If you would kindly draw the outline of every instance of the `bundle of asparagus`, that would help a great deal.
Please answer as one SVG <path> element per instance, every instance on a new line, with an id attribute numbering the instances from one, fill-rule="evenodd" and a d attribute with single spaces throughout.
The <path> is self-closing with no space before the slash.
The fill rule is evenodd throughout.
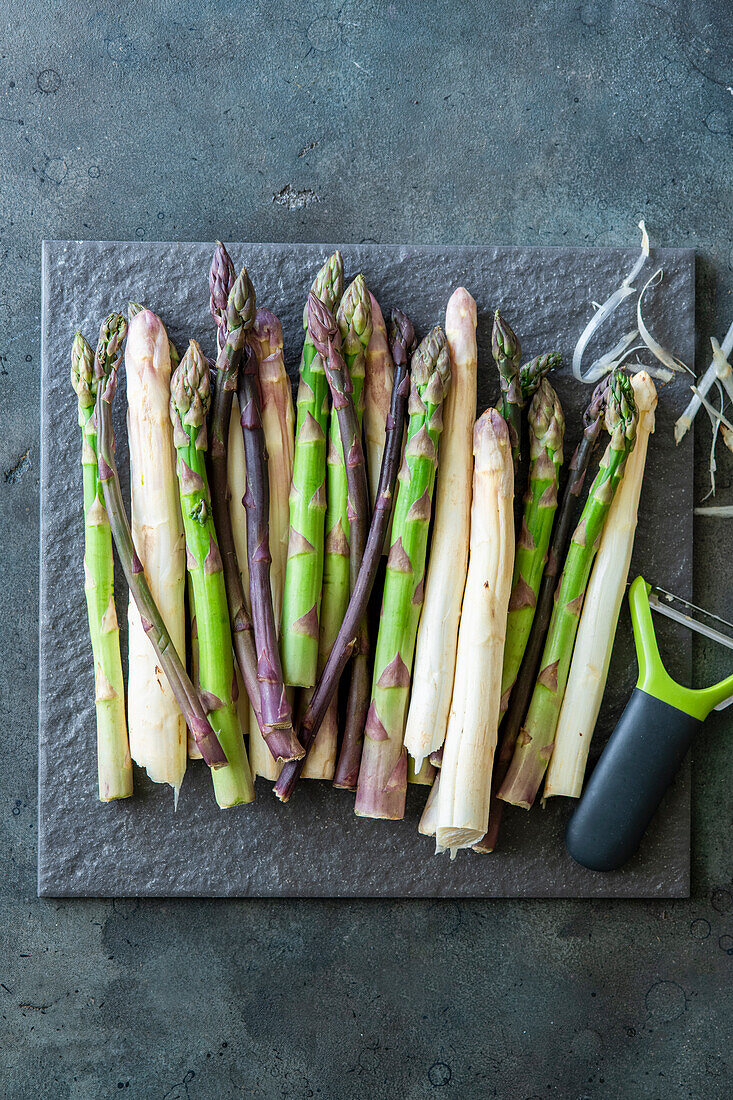
<path id="1" fill-rule="evenodd" d="M 460 611 L 466 577 L 469 542 L 471 497 L 472 440 L 476 410 L 477 370 L 476 324 L 477 320 L 476 302 L 464 288 L 458 288 L 450 298 L 446 312 L 446 336 L 451 368 L 451 386 L 445 404 L 443 433 L 440 449 L 440 469 L 436 487 L 435 517 L 423 607 L 417 640 L 412 692 L 405 733 L 405 748 L 414 759 L 416 772 L 420 773 L 424 759 L 442 746 L 446 733 L 453 683 Z"/>
<path id="2" fill-rule="evenodd" d="M 507 774 L 498 793 L 499 799 L 528 809 L 533 803 L 551 756 L 556 728 L 566 684 L 585 591 L 605 520 L 635 441 L 637 416 L 631 382 L 620 370 L 611 376 L 604 419 L 611 438 L 571 541 L 558 589 L 538 677 Z"/>
<path id="3" fill-rule="evenodd" d="M 375 655 L 372 692 L 358 781 L 355 810 L 359 816 L 399 819 L 404 816 L 407 775 L 407 762 L 403 739 L 416 634 L 423 597 L 425 565 L 444 401 L 450 384 L 450 363 L 444 332 L 437 326 L 426 336 L 413 356 L 410 401 L 410 422 L 394 512 L 392 534 Z"/>
<path id="4" fill-rule="evenodd" d="M 97 732 L 98 787 L 100 800 L 105 801 L 129 797 L 134 790 L 124 704 L 124 687 L 119 640 L 119 629 L 114 600 L 114 569 L 110 523 L 104 501 L 97 463 L 97 423 L 94 415 L 95 403 L 100 382 L 104 384 L 104 372 L 116 371 L 126 327 L 124 318 L 114 314 L 103 324 L 96 360 L 89 345 L 80 333 L 75 333 L 71 359 L 71 381 L 78 400 L 78 421 L 82 431 L 82 461 L 84 524 L 84 584 L 93 657 Z"/>

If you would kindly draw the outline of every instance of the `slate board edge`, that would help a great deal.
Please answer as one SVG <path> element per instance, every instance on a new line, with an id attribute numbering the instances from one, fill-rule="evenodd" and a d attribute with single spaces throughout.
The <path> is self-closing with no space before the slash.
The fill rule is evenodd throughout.
<path id="1" fill-rule="evenodd" d="M 198 896 L 215 897 L 238 896 L 280 896 L 285 897 L 326 896 L 330 897 L 417 896 L 414 892 L 409 894 L 392 893 L 379 895 L 351 891 L 342 894 L 335 890 L 327 894 L 311 893 L 306 889 L 292 890 L 280 889 L 273 894 L 260 890 L 255 894 L 198 891 L 190 893 L 173 894 L 168 891 L 149 890 L 146 895 L 159 897 L 176 896 Z M 689 847 L 688 843 L 685 878 L 679 877 L 673 889 L 655 886 L 651 882 L 646 889 L 636 886 L 633 897 L 670 897 L 687 896 L 689 892 Z M 44 242 L 43 255 L 43 283 L 45 288 L 47 276 L 48 244 L 63 247 L 74 243 L 98 245 L 121 243 L 150 252 L 177 242 L 58 242 Z M 66 891 L 59 889 L 47 890 L 42 878 L 41 850 L 40 846 L 42 833 L 39 828 L 39 896 L 80 896 L 78 891 Z M 399 250 L 417 248 L 422 252 L 444 253 L 454 251 L 453 247 L 438 245 L 421 246 L 408 245 L 390 246 L 377 246 L 375 250 L 390 249 Z M 489 245 L 458 246 L 459 251 L 479 253 L 515 250 L 513 246 Z M 670 253 L 685 256 L 692 259 L 692 272 L 694 280 L 694 249 L 659 249 L 654 251 L 661 258 Z M 680 778 L 687 817 L 689 838 L 689 775 L 682 774 Z M 44 294 L 42 321 L 42 349 L 45 350 L 48 321 L 48 296 Z M 425 896 L 511 896 L 500 893 L 484 894 L 477 892 L 468 894 L 461 891 L 449 890 L 443 895 L 438 892 Z M 278 245 L 262 245 L 250 247 L 272 248 L 285 250 L 302 247 L 311 248 L 328 248 L 328 245 L 307 244 L 302 246 L 283 243 Z M 569 896 L 567 891 L 557 890 L 538 891 L 514 896 L 533 897 Z M 617 889 L 608 894 L 599 883 L 600 889 L 588 889 L 582 896 L 596 897 L 619 896 Z M 48 457 L 42 444 L 41 453 L 42 489 L 46 487 L 46 476 L 48 472 Z M 632 254 L 633 249 L 607 248 L 596 248 L 587 250 L 596 253 L 621 254 Z M 41 792 L 44 775 L 44 762 L 42 752 L 39 770 L 39 825 L 41 818 Z M 583 250 L 576 248 L 555 247 L 536 249 L 540 251 L 560 254 Z M 47 686 L 46 677 L 42 664 L 39 679 L 39 698 L 42 698 Z M 134 893 L 123 890 L 116 891 L 114 895 L 105 893 L 94 895 L 90 893 L 83 896 L 138 896 Z M 43 584 L 41 588 L 41 615 L 45 615 L 46 601 Z M 370 251 L 370 245 L 344 245 L 343 249 L 353 248 Z M 44 399 L 42 399 L 42 426 L 45 422 Z M 520 246 L 515 249 L 518 253 L 528 251 Z M 689 762 L 685 767 L 685 772 L 689 773 Z M 43 549 L 43 529 L 40 536 Z M 199 246 L 202 242 L 189 242 Z"/>

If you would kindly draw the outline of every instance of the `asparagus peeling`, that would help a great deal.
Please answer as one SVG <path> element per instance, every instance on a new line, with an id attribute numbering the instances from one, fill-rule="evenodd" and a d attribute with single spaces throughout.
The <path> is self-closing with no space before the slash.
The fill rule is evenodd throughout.
<path id="1" fill-rule="evenodd" d="M 192 580 L 198 633 L 199 675 L 201 695 L 228 760 L 227 766 L 212 772 L 216 801 L 221 808 L 252 802 L 254 790 L 234 696 L 235 684 L 231 630 L 222 562 L 213 521 L 205 459 L 207 444 L 206 418 L 211 400 L 209 370 L 203 353 L 195 341 L 191 341 L 171 381 L 170 413 L 177 456 L 177 470 L 185 536 L 187 569 Z"/>
<path id="2" fill-rule="evenodd" d="M 611 377 L 604 421 L 611 438 L 571 541 L 559 585 L 539 672 L 526 718 L 517 741 L 510 766 L 498 794 L 498 799 L 527 808 L 531 807 L 551 757 L 557 723 L 567 681 L 584 595 L 605 522 L 617 488 L 623 477 L 627 459 L 633 448 L 636 435 L 637 413 L 631 381 L 618 369 Z"/>
<path id="3" fill-rule="evenodd" d="M 474 428 L 477 394 L 476 302 L 462 286 L 454 292 L 447 305 L 445 331 L 451 366 L 451 385 L 445 404 L 439 475 L 435 492 L 434 521 L 423 608 L 417 638 L 411 697 L 405 731 L 405 746 L 419 775 L 425 758 L 441 747 L 445 738 L 452 695 L 460 612 L 466 578 L 469 547 Z"/>
<path id="4" fill-rule="evenodd" d="M 600 437 L 609 389 L 609 377 L 596 386 L 583 417 L 583 436 L 571 459 L 568 478 L 556 517 L 549 554 L 542 578 L 531 628 L 518 674 L 509 699 L 509 707 L 502 724 L 498 751 L 494 763 L 488 832 L 473 849 L 482 853 L 492 852 L 497 843 L 504 805 L 497 797 L 497 792 L 507 773 L 532 691 L 552 613 L 558 573 L 564 559 L 576 512 L 576 505 L 582 490 L 586 474 Z"/>
<path id="5" fill-rule="evenodd" d="M 98 785 L 100 801 L 108 801 L 132 796 L 133 780 L 124 702 L 124 685 L 119 642 L 119 629 L 114 600 L 114 568 L 110 522 L 104 502 L 97 466 L 97 429 L 94 411 L 99 380 L 91 347 L 78 331 L 73 340 L 71 360 L 71 381 L 78 400 L 78 420 L 82 433 L 82 467 L 84 522 L 84 556 L 85 594 L 94 666 Z M 100 346 L 100 354 L 106 359 L 117 357 L 124 335 L 124 319 L 102 330 L 107 344 Z"/>
<path id="6" fill-rule="evenodd" d="M 427 542 L 442 423 L 443 404 L 450 384 L 450 361 L 444 332 L 437 325 L 424 339 L 413 356 L 410 401 L 410 422 L 398 487 L 376 649 L 371 698 L 358 781 L 355 809 L 356 815 L 397 820 L 404 816 L 407 775 L 407 763 L 403 740 L 413 656 L 423 593 Z"/>
<path id="7" fill-rule="evenodd" d="M 204 759 L 214 772 L 227 765 L 227 757 L 212 727 L 198 693 L 187 674 L 151 593 L 142 566 L 135 549 L 121 491 L 114 453 L 115 447 L 112 420 L 112 404 L 116 387 L 124 320 L 119 314 L 111 314 L 103 324 L 95 362 L 95 375 L 97 382 L 95 413 L 98 436 L 98 469 L 112 535 L 128 586 L 136 601 L 145 631 L 158 657 L 159 663 L 169 682 L 188 727 L 192 731 Z"/>
<path id="8" fill-rule="evenodd" d="M 341 628 L 312 697 L 298 727 L 299 738 L 308 753 L 327 708 L 356 644 L 360 624 L 365 614 L 382 556 L 382 551 L 392 512 L 395 487 L 400 460 L 404 424 L 409 392 L 408 351 L 414 343 L 414 331 L 408 318 L 400 310 L 394 310 L 391 344 L 395 366 L 390 411 L 386 423 L 386 433 L 379 487 L 374 507 L 362 563 Z M 285 802 L 289 800 L 302 769 L 302 761 L 293 761 L 284 766 L 274 790 L 278 798 Z M 350 748 L 358 767 L 361 751 L 361 737 L 359 743 Z"/>
<path id="9" fill-rule="evenodd" d="M 473 450 L 475 456 L 470 524 L 470 552 L 460 625 L 452 699 L 441 767 L 436 826 L 436 852 L 448 850 L 453 859 L 458 849 L 470 847 L 484 836 L 488 828 L 492 767 L 497 738 L 501 690 L 502 665 L 514 552 L 513 484 L 514 480 L 513 460 L 508 427 L 498 411 L 489 408 L 475 424 Z"/>
<path id="10" fill-rule="evenodd" d="M 131 477 L 131 528 L 135 547 L 151 591 L 181 660 L 185 658 L 185 589 L 186 581 L 185 548 L 169 408 L 171 368 L 169 339 L 162 321 L 150 310 L 139 309 L 130 320 L 125 353 L 128 410 L 127 419 Z M 156 783 L 169 783 L 178 794 L 186 768 L 187 740 L 185 723 L 167 680 L 161 674 L 157 658 L 144 631 L 137 605 L 130 595 L 128 610 L 129 634 L 128 719 L 131 756 Z"/>
<path id="11" fill-rule="evenodd" d="M 657 399 L 656 389 L 649 374 L 643 370 L 633 377 L 632 382 L 638 415 L 637 435 L 634 448 L 627 462 L 623 480 L 615 495 L 606 522 L 584 602 L 567 685 L 559 718 L 553 751 L 545 782 L 543 798 L 559 795 L 577 798 L 581 793 L 589 749 L 604 693 L 621 605 L 624 597 L 636 530 L 639 502 L 650 436 L 653 432 Z"/>
<path id="12" fill-rule="evenodd" d="M 291 686 L 310 687 L 315 683 L 318 663 L 319 621 L 323 567 L 326 499 L 326 437 L 328 417 L 328 387 L 323 364 L 317 354 L 308 326 L 307 304 L 303 313 L 306 335 L 300 367 L 300 380 L 297 398 L 296 436 L 290 506 L 290 528 L 283 600 L 281 635 L 281 655 L 285 682 Z M 343 292 L 343 260 L 337 250 L 325 263 L 318 273 L 311 289 L 330 311 L 335 310 Z"/>

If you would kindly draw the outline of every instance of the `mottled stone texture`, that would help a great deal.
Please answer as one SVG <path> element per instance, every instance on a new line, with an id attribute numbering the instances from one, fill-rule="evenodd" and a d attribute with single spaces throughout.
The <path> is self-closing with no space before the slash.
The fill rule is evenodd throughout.
<path id="1" fill-rule="evenodd" d="M 697 367 L 707 365 L 710 333 L 724 334 L 732 315 L 730 20 L 727 0 L 432 4 L 400 1 L 304 0 L 297 5 L 236 2 L 135 5 L 126 0 L 66 5 L 0 0 L 3 30 L 0 54 L 0 519 L 0 704 L 4 751 L 0 759 L 0 1091 L 13 1100 L 94 1100 L 107 1096 L 217 1098 L 228 1097 L 411 1100 L 426 1098 L 722 1100 L 730 1095 L 731 955 L 733 931 L 730 789 L 730 711 L 713 717 L 694 750 L 692 900 L 650 901 L 41 901 L 36 901 L 36 739 L 39 443 L 40 239 L 326 240 L 631 246 L 642 214 L 656 244 L 697 250 Z M 700 518 L 695 525 L 695 600 L 733 619 L 730 522 Z M 730 673 L 729 655 L 704 642 L 693 649 L 697 685 Z M 695 441 L 695 499 L 707 491 L 708 424 L 702 422 Z M 733 456 L 719 452 L 719 501 L 733 504 Z M 56 349 L 64 371 L 69 348 Z"/>
<path id="2" fill-rule="evenodd" d="M 353 797 L 321 783 L 302 782 L 288 806 L 278 804 L 263 781 L 255 805 L 223 813 L 216 807 L 205 767 L 190 765 L 175 814 L 171 792 L 136 776 L 137 798 L 103 807 L 97 802 L 91 662 L 82 589 L 68 582 L 70 561 L 78 564 L 84 554 L 76 458 L 78 430 L 68 372 L 50 350 L 69 343 L 75 326 L 90 334 L 105 311 L 139 299 L 162 314 L 181 350 L 191 336 L 214 349 L 205 278 L 211 244 L 46 243 L 43 248 L 42 407 L 41 667 L 39 893 L 50 896 L 481 896 L 673 896 L 687 893 L 689 860 L 689 772 L 685 771 L 637 858 L 619 873 L 597 874 L 579 867 L 565 852 L 562 837 L 571 804 L 553 799 L 545 812 L 507 811 L 502 848 L 493 856 L 433 857 L 433 843 L 419 836 L 416 828 L 426 791 L 413 790 L 405 821 L 393 824 L 354 817 Z M 463 282 L 476 297 L 479 314 L 479 411 L 498 399 L 497 373 L 489 349 L 494 307 L 499 304 L 522 339 L 525 359 L 547 350 L 561 350 L 569 364 L 553 376 L 567 416 L 567 457 L 579 439 L 581 418 L 592 389 L 573 382 L 569 366 L 574 341 L 592 311 L 592 295 L 606 297 L 635 262 L 636 253 L 614 249 L 365 246 L 342 246 L 347 281 L 360 270 L 388 313 L 393 305 L 407 307 L 420 335 L 443 317 L 450 291 Z M 664 389 L 649 464 L 633 568 L 681 595 L 691 595 L 692 531 L 692 470 L 683 452 L 673 446 L 672 425 L 686 402 L 687 388 L 682 377 Z M 287 367 L 295 379 L 303 340 L 302 307 L 311 279 L 332 246 L 238 244 L 229 246 L 238 266 L 245 261 L 259 298 L 282 319 Z M 660 340 L 691 361 L 694 351 L 694 254 L 689 251 L 654 250 L 647 275 L 663 265 L 666 291 L 649 298 L 648 324 Z M 618 635 L 605 710 L 592 748 L 598 752 L 630 694 L 637 672 L 627 615 Z M 678 677 L 690 680 L 690 638 L 683 630 L 669 657 Z M 126 472 L 123 378 L 116 406 L 119 469 Z M 627 303 L 610 333 L 626 331 L 633 321 L 633 303 Z M 125 607 L 124 583 L 118 584 L 118 607 Z M 97 272 L 93 287 L 85 275 Z"/>

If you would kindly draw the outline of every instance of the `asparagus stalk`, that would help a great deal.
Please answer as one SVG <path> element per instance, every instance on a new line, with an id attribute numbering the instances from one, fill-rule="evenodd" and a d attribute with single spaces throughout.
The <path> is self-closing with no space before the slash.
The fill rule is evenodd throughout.
<path id="1" fill-rule="evenodd" d="M 499 799 L 527 808 L 531 806 L 544 776 L 552 751 L 555 733 L 566 684 L 585 591 L 606 518 L 617 488 L 623 477 L 627 458 L 633 448 L 636 436 L 637 414 L 631 382 L 623 372 L 615 371 L 612 376 L 605 416 L 606 426 L 611 438 L 570 544 L 559 586 L 539 672 L 527 715 L 516 744 L 510 767 L 498 793 Z"/>
<path id="2" fill-rule="evenodd" d="M 534 396 L 542 381 L 550 371 L 560 367 L 562 363 L 562 356 L 557 353 L 546 353 L 536 357 L 521 367 L 519 371 L 519 386 L 524 404 Z"/>
<path id="3" fill-rule="evenodd" d="M 227 286 L 217 284 L 221 272 L 228 272 L 231 263 L 222 244 L 218 242 L 210 273 L 211 311 L 217 324 L 218 338 L 222 345 L 217 358 L 214 393 L 209 428 L 204 439 L 210 437 L 211 505 L 223 571 L 234 651 L 244 684 L 258 723 L 262 722 L 256 657 L 251 620 L 245 599 L 241 569 L 247 560 L 246 547 L 235 547 L 229 481 L 228 445 L 233 435 L 232 404 L 237 385 L 239 366 L 255 313 L 255 295 L 245 268 L 229 289 L 225 313 L 220 308 Z M 203 362 L 201 370 L 209 375 L 208 364 Z M 242 435 L 237 425 L 234 437 Z M 240 465 L 234 462 L 234 470 L 241 470 Z"/>
<path id="4" fill-rule="evenodd" d="M 128 586 L 136 601 L 145 631 L 157 655 L 159 663 L 169 682 L 187 725 L 195 737 L 203 758 L 216 771 L 227 765 L 227 757 L 209 720 L 198 693 L 188 676 L 153 598 L 140 561 L 136 553 L 124 504 L 116 466 L 114 434 L 112 422 L 112 402 L 115 393 L 124 320 L 119 314 L 112 314 L 103 324 L 95 362 L 97 389 L 95 412 L 98 435 L 98 470 L 112 535 Z"/>
<path id="5" fill-rule="evenodd" d="M 171 369 L 169 343 L 163 322 L 151 311 L 142 309 L 130 320 L 125 355 L 128 408 L 127 419 L 131 475 L 131 525 L 133 540 L 151 591 L 181 660 L 185 658 L 185 547 L 169 409 Z M 131 756 L 138 765 L 145 768 L 153 782 L 171 784 L 177 795 L 186 769 L 187 741 L 185 723 L 167 680 L 161 677 L 156 656 L 147 638 L 136 603 L 130 595 L 128 611 L 129 633 L 128 718 Z"/>
<path id="6" fill-rule="evenodd" d="M 625 591 L 632 553 L 649 438 L 653 432 L 657 399 L 654 383 L 646 370 L 633 376 L 632 382 L 639 419 L 635 446 L 628 460 L 623 480 L 615 495 L 606 522 L 584 602 L 566 690 L 558 723 L 554 747 L 544 787 L 544 799 L 558 794 L 576 798 L 580 796 L 590 744 L 604 693 L 619 614 Z"/>
<path id="7" fill-rule="evenodd" d="M 257 359 L 262 421 L 267 451 L 270 498 L 269 524 L 271 561 L 270 578 L 274 615 L 278 628 L 281 620 L 283 587 L 287 556 L 289 524 L 289 493 L 292 480 L 295 418 L 290 380 L 285 369 L 282 330 L 279 320 L 266 308 L 258 308 L 249 340 Z M 279 775 L 282 766 L 273 759 L 257 723 L 250 716 L 249 760 L 254 774 L 273 782 Z M 244 569 L 247 570 L 245 596 L 250 591 L 246 558 L 246 529 L 238 542 L 239 517 L 246 519 L 240 503 L 246 487 L 246 470 L 241 429 L 237 418 L 237 454 L 241 456 L 238 476 L 243 484 L 232 503 L 237 513 L 237 523 L 233 522 L 237 553 L 243 552 Z M 230 486 L 234 495 L 232 464 L 233 451 L 230 443 Z"/>
<path id="8" fill-rule="evenodd" d="M 439 801 L 440 771 L 438 768 L 435 773 L 434 779 L 427 798 L 418 826 L 418 833 L 425 836 L 435 837 L 436 833 Z"/>
<path id="9" fill-rule="evenodd" d="M 403 743 L 412 662 L 423 595 L 426 554 L 444 402 L 450 382 L 450 362 L 444 332 L 437 326 L 422 342 L 412 360 L 412 376 L 410 400 L 410 424 L 395 506 L 390 554 L 388 558 L 380 624 L 376 646 L 371 703 L 368 715 L 355 806 L 356 815 L 397 820 L 404 816 L 407 772 L 406 754 Z"/>
<path id="10" fill-rule="evenodd" d="M 502 666 L 514 553 L 513 485 L 514 481 L 513 461 L 507 424 L 496 410 L 489 409 L 475 423 L 473 490 L 470 521 L 470 554 L 460 624 L 452 701 L 443 754 L 436 831 L 436 852 L 449 850 L 453 859 L 458 849 L 470 847 L 484 836 L 488 826 L 492 767 L 497 738 L 501 690 Z"/>
<path id="11" fill-rule="evenodd" d="M 547 380 L 543 378 L 532 400 L 528 415 L 530 451 L 530 469 L 521 532 L 517 544 L 507 622 L 502 679 L 500 717 L 506 711 L 510 695 L 518 674 L 533 622 L 538 594 L 546 561 L 557 503 L 558 480 L 563 458 L 564 417 L 557 395 Z"/>
<path id="12" fill-rule="evenodd" d="M 213 521 L 205 460 L 207 445 L 206 417 L 211 399 L 209 373 L 203 354 L 196 341 L 192 340 L 171 381 L 170 412 L 178 461 L 177 469 L 185 535 L 187 568 L 193 584 L 199 644 L 199 675 L 202 697 L 228 759 L 228 766 L 212 773 L 217 804 L 224 808 L 253 801 L 254 791 L 234 697 L 235 683 L 231 634 L 222 562 Z M 221 373 L 217 383 L 225 382 Z M 232 336 L 230 329 L 226 347 Z"/>
<path id="13" fill-rule="evenodd" d="M 282 611 L 281 650 L 285 682 L 293 686 L 309 687 L 315 683 L 318 662 L 319 618 L 324 552 L 324 529 L 326 502 L 326 436 L 328 416 L 328 385 L 323 367 L 308 329 L 307 306 L 304 312 L 305 341 L 301 363 L 297 407 L 296 436 L 290 506 L 290 527 Z M 312 291 L 332 312 L 336 307 L 343 291 L 343 261 L 338 250 L 324 264 L 313 283 Z"/>
<path id="14" fill-rule="evenodd" d="M 250 598 L 257 656 L 257 676 L 259 685 L 262 720 L 261 732 L 275 760 L 298 759 L 305 754 L 293 731 L 291 706 L 284 687 L 270 583 L 269 514 L 269 485 L 266 448 L 257 381 L 257 359 L 250 349 L 239 371 L 238 392 L 247 476 L 246 491 L 243 500 L 247 515 L 247 544 L 250 584 Z"/>
<path id="15" fill-rule="evenodd" d="M 128 797 L 133 793 L 133 780 L 124 704 L 124 684 L 121 661 L 118 624 L 114 601 L 114 567 L 110 523 L 104 503 L 97 467 L 97 431 L 94 410 L 98 381 L 92 349 L 78 331 L 73 342 L 71 360 L 71 382 L 78 399 L 78 422 L 82 432 L 82 468 L 85 548 L 84 554 L 85 593 L 94 667 L 97 740 L 98 791 L 101 802 Z M 118 330 L 113 326 L 103 332 L 111 345 L 102 354 L 117 357 L 124 335 L 123 321 Z"/>
<path id="16" fill-rule="evenodd" d="M 451 297 L 446 310 L 446 334 L 451 366 L 451 387 L 445 403 L 440 465 L 435 496 L 435 514 L 425 592 L 425 600 L 418 631 L 412 691 L 405 732 L 405 746 L 419 773 L 425 758 L 441 747 L 445 738 L 452 695 L 459 621 L 467 568 L 470 526 L 473 432 L 476 413 L 477 387 L 476 302 L 464 288 L 458 288 Z"/>
<path id="17" fill-rule="evenodd" d="M 186 579 L 190 651 L 190 677 L 196 691 L 200 692 L 199 672 L 198 631 L 197 627 L 192 578 L 187 574 Z M 202 755 L 192 732 L 189 728 L 187 742 L 187 753 L 189 759 L 201 759 Z"/>
<path id="18" fill-rule="evenodd" d="M 386 424 L 386 437 L 383 455 L 379 489 L 374 507 L 362 563 L 341 628 L 325 667 L 298 728 L 299 737 L 307 752 L 314 740 L 329 703 L 338 686 L 340 677 L 356 645 L 360 624 L 365 614 L 381 560 L 385 536 L 389 526 L 402 444 L 403 432 L 409 389 L 407 350 L 414 343 L 414 331 L 408 318 L 398 310 L 393 313 L 393 342 L 395 369 L 390 411 Z M 274 790 L 280 801 L 288 801 L 302 769 L 302 760 L 285 764 Z M 358 744 L 352 750 L 358 763 L 362 746 Z"/>
<path id="19" fill-rule="evenodd" d="M 510 696 L 508 710 L 503 720 L 498 752 L 495 759 L 492 780 L 492 794 L 487 834 L 473 847 L 476 851 L 484 853 L 493 851 L 497 843 L 504 803 L 495 796 L 506 775 L 533 688 L 553 608 L 558 572 L 564 559 L 586 473 L 598 443 L 603 424 L 609 384 L 608 376 L 598 384 L 583 415 L 583 436 L 571 459 L 568 478 L 556 518 L 549 554 L 540 586 L 534 617 L 518 674 Z"/>
<path id="20" fill-rule="evenodd" d="M 375 297 L 370 293 L 372 332 L 366 351 L 364 390 L 364 437 L 371 506 L 375 504 L 378 490 L 382 459 L 385 442 L 386 420 L 389 415 L 394 368 L 388 340 L 387 329 L 380 306 Z"/>
<path id="21" fill-rule="evenodd" d="M 519 341 L 511 328 L 497 309 L 495 313 L 492 334 L 492 354 L 498 369 L 501 389 L 501 413 L 507 424 L 511 445 L 515 471 L 517 471 L 521 455 L 521 416 L 525 401 L 520 384 L 520 364 L 521 350 Z"/>
<path id="22" fill-rule="evenodd" d="M 326 483 L 325 548 L 319 630 L 318 670 L 320 674 L 340 628 L 350 596 L 350 522 L 346 467 L 340 435 L 338 409 L 333 405 L 330 412 Z M 365 352 L 371 335 L 371 304 L 362 275 L 358 275 L 344 292 L 336 318 L 336 322 L 345 360 L 348 381 L 360 432 L 364 405 Z M 334 779 L 338 736 L 337 696 L 333 697 L 303 769 L 303 778 Z M 328 336 L 316 336 L 312 326 L 321 324 L 318 319 L 311 321 L 309 300 L 309 327 L 321 359 L 328 355 Z M 359 644 L 352 663 L 352 677 L 357 654 L 365 647 Z"/>

